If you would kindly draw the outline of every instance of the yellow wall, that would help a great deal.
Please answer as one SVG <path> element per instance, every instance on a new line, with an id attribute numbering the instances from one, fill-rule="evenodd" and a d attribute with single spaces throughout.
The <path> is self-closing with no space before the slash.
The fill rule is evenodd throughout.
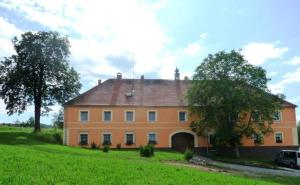
<path id="1" fill-rule="evenodd" d="M 148 132 L 155 132 L 157 135 L 157 143 L 156 147 L 170 147 L 170 136 L 177 131 L 184 130 L 191 133 L 189 125 L 191 121 L 190 117 L 187 122 L 179 122 L 179 111 L 187 111 L 186 107 L 108 107 L 86 106 L 85 107 L 79 106 L 69 106 L 65 108 L 65 126 L 66 142 L 68 145 L 77 146 L 79 141 L 79 133 L 84 132 L 88 132 L 89 136 L 89 144 L 94 143 L 98 145 L 102 145 L 102 135 L 104 132 L 108 132 L 112 133 L 112 143 L 111 147 L 114 148 L 119 142 L 123 147 L 138 147 L 147 144 L 148 140 Z M 296 128 L 295 108 L 282 108 L 282 120 L 274 123 L 273 125 L 274 131 L 279 131 L 283 132 L 283 143 L 279 144 L 275 143 L 274 133 L 269 135 L 264 137 L 264 146 L 290 146 L 297 145 L 294 140 L 293 128 Z M 125 146 L 125 132 L 131 132 L 135 133 L 135 144 L 130 146 Z M 132 124 L 125 121 L 125 110 L 133 110 L 135 113 L 135 120 Z M 102 121 L 102 112 L 105 110 L 111 110 L 113 118 L 111 122 L 107 123 Z M 79 110 L 85 110 L 89 111 L 89 121 L 85 123 L 80 122 L 79 117 Z M 157 121 L 153 123 L 147 121 L 148 111 L 153 110 L 157 111 Z M 207 138 L 198 137 L 195 146 L 203 147 L 207 147 Z M 243 139 L 244 146 L 254 146 L 252 139 Z"/>

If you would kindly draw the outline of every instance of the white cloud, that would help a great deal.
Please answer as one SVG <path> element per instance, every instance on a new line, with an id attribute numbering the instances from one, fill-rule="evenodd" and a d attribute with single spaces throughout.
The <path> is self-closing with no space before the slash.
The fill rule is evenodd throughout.
<path id="1" fill-rule="evenodd" d="M 273 93 L 283 93 L 284 89 L 285 89 L 286 85 L 294 83 L 300 83 L 300 68 L 297 68 L 296 71 L 292 72 L 290 72 L 286 73 L 283 77 L 283 80 L 279 81 L 278 83 L 269 85 L 269 87 Z"/>
<path id="2" fill-rule="evenodd" d="M 122 1 L 97 1 L 93 0 L 83 1 L 78 0 L 70 1 L 65 0 L 39 1 L 33 1 L 26 0 L 22 1 L 9 1 L 1 2 L 0 6 L 19 11 L 23 14 L 26 19 L 43 25 L 51 29 L 60 31 L 70 36 L 71 48 L 71 60 L 76 69 L 81 72 L 84 79 L 94 79 L 96 75 L 114 75 L 118 71 L 117 66 L 113 66 L 106 61 L 107 56 L 116 55 L 126 55 L 124 56 L 134 55 L 135 61 L 135 70 L 141 73 L 158 73 L 160 77 L 165 76 L 162 72 L 166 71 L 165 66 L 171 63 L 168 58 L 175 56 L 167 50 L 167 45 L 173 40 L 166 35 L 166 29 L 160 25 L 156 18 L 156 11 L 168 5 L 166 0 L 162 0 L 151 4 L 140 0 Z M 75 37 L 71 35 L 79 35 Z"/>
<path id="3" fill-rule="evenodd" d="M 267 60 L 280 58 L 288 51 L 288 47 L 276 47 L 274 44 L 270 43 L 265 43 L 251 42 L 249 43 L 243 47 L 242 53 L 245 57 L 245 59 L 249 61 L 251 64 L 258 65 L 265 63 Z"/>
<path id="4" fill-rule="evenodd" d="M 267 76 L 270 77 L 276 76 L 278 73 L 277 71 L 272 71 L 274 72 L 267 73 Z"/>
<path id="5" fill-rule="evenodd" d="M 300 64 L 300 57 L 299 56 L 295 56 L 297 57 L 294 57 L 291 59 L 287 61 L 283 62 L 283 64 L 293 65 L 297 65 Z"/>
<path id="6" fill-rule="evenodd" d="M 200 52 L 203 48 L 204 47 L 197 42 L 195 42 L 188 45 L 188 46 L 184 48 L 182 52 L 183 52 L 184 55 L 193 56 Z"/>
<path id="7" fill-rule="evenodd" d="M 201 33 L 200 36 L 201 39 L 205 39 L 207 37 L 208 33 Z"/>

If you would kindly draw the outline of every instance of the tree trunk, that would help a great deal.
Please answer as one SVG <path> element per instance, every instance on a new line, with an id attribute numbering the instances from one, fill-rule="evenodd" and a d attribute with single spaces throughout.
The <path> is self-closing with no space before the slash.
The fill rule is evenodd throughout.
<path id="1" fill-rule="evenodd" d="M 238 145 L 235 145 L 235 149 L 236 157 L 239 158 L 240 158 L 240 154 L 239 147 Z"/>
<path id="2" fill-rule="evenodd" d="M 40 132 L 41 128 L 40 127 L 40 123 L 41 109 L 41 105 L 40 101 L 35 101 L 35 119 L 34 132 Z"/>

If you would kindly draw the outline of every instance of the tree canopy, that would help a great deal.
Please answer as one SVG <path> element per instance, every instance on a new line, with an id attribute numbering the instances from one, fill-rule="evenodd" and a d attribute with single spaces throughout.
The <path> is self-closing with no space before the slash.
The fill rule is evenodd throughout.
<path id="1" fill-rule="evenodd" d="M 262 67 L 250 65 L 238 51 L 233 50 L 227 53 L 224 50 L 213 55 L 209 54 L 197 68 L 193 77 L 187 96 L 190 109 L 192 114 L 196 114 L 198 119 L 191 123 L 191 129 L 200 135 L 206 135 L 210 132 L 214 132 L 215 146 L 235 147 L 236 155 L 239 156 L 239 146 L 241 146 L 241 140 L 244 136 L 248 138 L 261 136 L 272 132 L 271 125 L 273 122 L 273 116 L 275 111 L 280 108 L 280 98 L 271 94 L 267 87 L 268 78 L 266 76 L 266 72 Z"/>
<path id="2" fill-rule="evenodd" d="M 49 32 L 42 31 L 38 32 L 27 32 L 21 35 L 21 38 L 15 37 L 12 40 L 15 52 L 12 56 L 6 57 L 0 63 L 0 97 L 3 98 L 9 115 L 16 113 L 22 114 L 28 106 L 34 104 L 35 110 L 35 131 L 40 131 L 40 118 L 41 114 L 50 111 L 49 106 L 59 103 L 61 104 L 73 97 L 79 94 L 81 86 L 78 73 L 70 66 L 68 60 L 70 44 L 67 37 L 63 36 L 56 32 L 49 31 Z"/>

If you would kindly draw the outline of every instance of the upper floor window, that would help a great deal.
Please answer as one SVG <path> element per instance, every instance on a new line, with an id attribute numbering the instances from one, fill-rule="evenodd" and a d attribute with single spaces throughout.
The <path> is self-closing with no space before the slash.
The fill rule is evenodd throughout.
<path id="1" fill-rule="evenodd" d="M 281 112 L 279 111 L 277 111 L 275 112 L 273 117 L 275 118 L 273 118 L 274 120 L 275 121 L 280 121 L 281 119 Z"/>
<path id="2" fill-rule="evenodd" d="M 280 132 L 276 133 L 275 134 L 275 139 L 276 143 L 282 143 L 283 141 L 283 134 Z"/>
<path id="3" fill-rule="evenodd" d="M 86 133 L 80 133 L 79 140 L 79 144 L 82 145 L 88 145 L 88 134 Z"/>
<path id="4" fill-rule="evenodd" d="M 80 121 L 83 122 L 87 122 L 88 120 L 89 114 L 88 116 L 88 111 L 80 111 Z"/>
<path id="5" fill-rule="evenodd" d="M 111 145 L 112 141 L 111 137 L 112 139 L 112 137 L 111 133 L 104 133 L 103 136 L 103 145 Z"/>
<path id="6" fill-rule="evenodd" d="M 134 111 L 126 111 L 125 116 L 126 123 L 127 122 L 133 122 L 134 120 Z"/>
<path id="7" fill-rule="evenodd" d="M 104 111 L 103 114 L 103 121 L 108 122 L 110 122 L 112 119 L 112 111 Z"/>
<path id="8" fill-rule="evenodd" d="M 148 114 L 148 121 L 153 122 L 155 122 L 157 120 L 157 116 L 156 111 L 149 111 Z"/>
<path id="9" fill-rule="evenodd" d="M 149 133 L 148 136 L 148 143 L 151 144 L 157 144 L 157 137 L 156 133 Z"/>
<path id="10" fill-rule="evenodd" d="M 182 122 L 187 121 L 187 115 L 186 111 L 180 111 L 179 114 L 179 121 Z"/>

